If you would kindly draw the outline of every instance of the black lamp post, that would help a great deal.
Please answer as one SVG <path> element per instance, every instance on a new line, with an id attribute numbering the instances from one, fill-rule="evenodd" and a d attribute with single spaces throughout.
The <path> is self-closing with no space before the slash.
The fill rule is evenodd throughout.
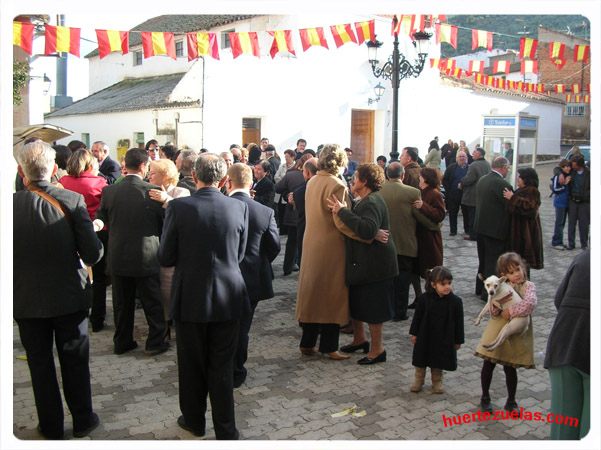
<path id="1" fill-rule="evenodd" d="M 413 45 L 416 49 L 418 54 L 418 59 L 412 64 L 408 61 L 404 55 L 399 52 L 398 45 L 398 31 L 394 31 L 394 46 L 393 53 L 382 67 L 378 67 L 377 49 L 383 44 L 376 40 L 367 42 L 368 52 L 368 58 L 371 65 L 374 76 L 378 78 L 383 78 L 391 81 L 393 93 L 392 144 L 392 149 L 390 153 L 391 161 L 398 160 L 399 155 L 398 148 L 398 93 L 400 80 L 409 77 L 418 77 L 423 70 L 427 54 L 427 48 L 429 44 L 429 40 L 432 34 L 424 32 L 417 32 L 413 33 Z M 393 30 L 397 29 L 398 18 L 394 15 L 393 22 Z"/>

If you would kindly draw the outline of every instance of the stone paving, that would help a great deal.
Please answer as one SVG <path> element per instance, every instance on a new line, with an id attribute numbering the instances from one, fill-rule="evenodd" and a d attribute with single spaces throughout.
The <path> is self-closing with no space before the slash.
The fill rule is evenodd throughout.
<path id="1" fill-rule="evenodd" d="M 274 264 L 276 298 L 259 303 L 251 331 L 247 381 L 235 393 L 237 425 L 243 440 L 425 440 L 444 439 L 496 440 L 517 439 L 529 440 L 548 439 L 549 424 L 516 420 L 444 426 L 442 418 L 477 411 L 480 394 L 480 371 L 482 360 L 472 355 L 484 326 L 476 327 L 472 322 L 484 304 L 473 293 L 477 266 L 476 243 L 462 240 L 461 235 L 450 238 L 446 219 L 443 229 L 445 264 L 453 271 L 455 292 L 464 299 L 466 344 L 458 352 L 459 366 L 457 371 L 444 373 L 445 394 L 431 395 L 428 377 L 424 390 L 417 394 L 408 391 L 413 375 L 411 360 L 412 346 L 408 337 L 409 321 L 384 324 L 384 339 L 389 361 L 373 366 L 358 366 L 359 354 L 343 362 L 331 361 L 321 356 L 301 356 L 298 347 L 301 332 L 294 318 L 297 273 L 284 277 L 282 273 L 283 251 Z M 167 353 L 153 357 L 145 356 L 141 347 L 120 357 L 112 354 L 112 312 L 109 293 L 108 328 L 98 333 L 91 333 L 91 354 L 90 361 L 94 407 L 102 423 L 86 440 L 177 440 L 214 439 L 210 411 L 207 415 L 207 436 L 199 439 L 178 427 L 175 421 L 179 415 L 176 353 L 174 345 Z M 547 338 L 556 313 L 553 301 L 555 291 L 569 264 L 578 251 L 558 251 L 550 247 L 554 215 L 552 202 L 548 195 L 548 182 L 553 164 L 538 166 L 542 199 L 541 215 L 544 233 L 545 269 L 531 272 L 538 291 L 538 306 L 533 317 L 537 369 L 529 370 L 519 369 L 517 400 L 527 410 L 547 413 L 550 405 L 550 387 L 547 372 L 542 367 Z M 15 325 L 14 330 L 13 432 L 18 439 L 42 439 L 36 430 L 37 420 L 27 363 L 18 357 L 24 354 Z M 501 409 L 507 399 L 502 368 L 496 368 L 491 389 L 494 408 Z M 137 310 L 135 331 L 138 342 L 142 344 L 147 331 L 142 312 Z M 365 416 L 349 414 L 339 417 L 331 415 L 356 405 L 356 412 L 365 411 Z M 65 422 L 67 438 L 71 438 L 71 418 L 67 416 Z M 350 336 L 341 335 L 341 345 L 350 342 Z"/>

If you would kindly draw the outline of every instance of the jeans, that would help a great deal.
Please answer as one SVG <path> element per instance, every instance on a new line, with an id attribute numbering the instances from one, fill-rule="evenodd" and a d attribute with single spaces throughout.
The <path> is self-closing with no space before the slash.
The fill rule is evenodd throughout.
<path id="1" fill-rule="evenodd" d="M 561 208 L 555 207 L 555 220 L 554 231 L 552 239 L 552 246 L 559 246 L 563 245 L 563 236 L 564 228 L 566 220 L 568 213 L 568 208 Z"/>

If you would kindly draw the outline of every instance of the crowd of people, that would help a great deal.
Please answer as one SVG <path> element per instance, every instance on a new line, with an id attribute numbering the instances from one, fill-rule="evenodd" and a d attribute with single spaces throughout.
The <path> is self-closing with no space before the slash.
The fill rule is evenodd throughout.
<path id="1" fill-rule="evenodd" d="M 376 164 L 352 161 L 352 149 L 326 143 L 311 151 L 304 139 L 283 152 L 284 162 L 266 137 L 258 144 L 234 145 L 219 154 L 182 149 L 152 140 L 143 148 L 128 149 L 120 163 L 112 159 L 106 142 L 95 141 L 89 151 L 82 141 L 54 147 L 36 138 L 14 151 L 19 167 L 14 200 L 15 222 L 15 280 L 14 315 L 26 351 L 42 435 L 50 439 L 62 439 L 64 414 L 52 356 L 53 334 L 63 374 L 63 391 L 74 422 L 74 437 L 87 436 L 100 422 L 92 407 L 89 365 L 88 313 L 92 331 L 101 333 L 106 325 L 106 289 L 111 285 L 114 322 L 113 350 L 118 356 L 138 348 L 133 332 L 135 308 L 142 307 L 149 330 L 143 351 L 153 357 L 169 350 L 175 329 L 181 414 L 177 425 L 199 437 L 205 434 L 206 399 L 210 396 L 216 439 L 238 439 L 232 390 L 245 382 L 250 329 L 258 301 L 274 297 L 272 263 L 281 250 L 280 235 L 287 235 L 282 271 L 285 277 L 298 270 L 296 317 L 302 330 L 299 348 L 302 355 L 324 354 L 333 361 L 348 360 L 352 352 L 363 351 L 360 366 L 387 362 L 383 332 L 384 322 L 409 320 L 408 309 L 414 309 L 410 330 L 416 378 L 409 390 L 421 392 L 429 366 L 434 394 L 444 393 L 443 372 L 457 370 L 457 351 L 464 342 L 463 300 L 452 292 L 453 273 L 444 265 L 442 222 L 448 213 L 451 239 L 457 235 L 459 210 L 463 219 L 463 239 L 477 242 L 476 296 L 489 300 L 482 281 L 493 274 L 504 278 L 521 295 L 521 304 L 505 309 L 494 307 L 475 354 L 482 359 L 480 409 L 492 411 L 489 389 L 495 364 L 503 365 L 507 388 L 506 411 L 517 410 L 517 367 L 533 368 L 533 321 L 525 334 L 513 336 L 492 352 L 485 345 L 514 317 L 532 317 L 537 302 L 535 285 L 529 280 L 530 270 L 544 268 L 538 173 L 533 168 L 519 168 L 516 189 L 506 180 L 514 153 L 511 147 L 488 163 L 485 150 L 478 146 L 470 153 L 464 141 L 439 146 L 434 138 L 423 162 L 416 147 L 404 147 L 398 161 L 379 156 Z M 590 174 L 581 155 L 558 166 L 551 181 L 556 217 L 552 248 L 563 249 L 563 227 L 568 216 L 568 249 L 575 248 L 575 229 L 578 222 L 581 248 L 587 249 L 590 212 Z M 556 355 L 548 362 L 554 386 L 568 390 L 561 376 L 577 377 L 586 386 L 589 370 L 584 358 Z M 339 346 L 341 327 L 353 333 L 352 343 Z M 570 314 L 564 313 L 556 331 L 565 332 Z M 569 373 L 556 363 L 564 357 L 574 369 Z M 565 401 L 558 396 L 552 407 L 563 411 Z M 558 294 L 557 308 L 571 304 Z M 585 311 L 589 304 L 578 298 L 578 307 Z M 583 354 L 584 345 L 568 349 Z M 409 305 L 411 286 L 416 299 Z"/>

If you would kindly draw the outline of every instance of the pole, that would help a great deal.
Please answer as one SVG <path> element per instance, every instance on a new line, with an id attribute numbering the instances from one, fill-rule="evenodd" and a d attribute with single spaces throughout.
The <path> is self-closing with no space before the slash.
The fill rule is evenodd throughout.
<path id="1" fill-rule="evenodd" d="M 390 153 L 391 161 L 395 161 L 399 159 L 398 144 L 398 93 L 400 81 L 399 78 L 399 64 L 400 56 L 398 46 L 398 33 L 394 33 L 393 63 L 391 84 L 393 89 L 393 101 L 392 124 L 392 149 Z"/>

